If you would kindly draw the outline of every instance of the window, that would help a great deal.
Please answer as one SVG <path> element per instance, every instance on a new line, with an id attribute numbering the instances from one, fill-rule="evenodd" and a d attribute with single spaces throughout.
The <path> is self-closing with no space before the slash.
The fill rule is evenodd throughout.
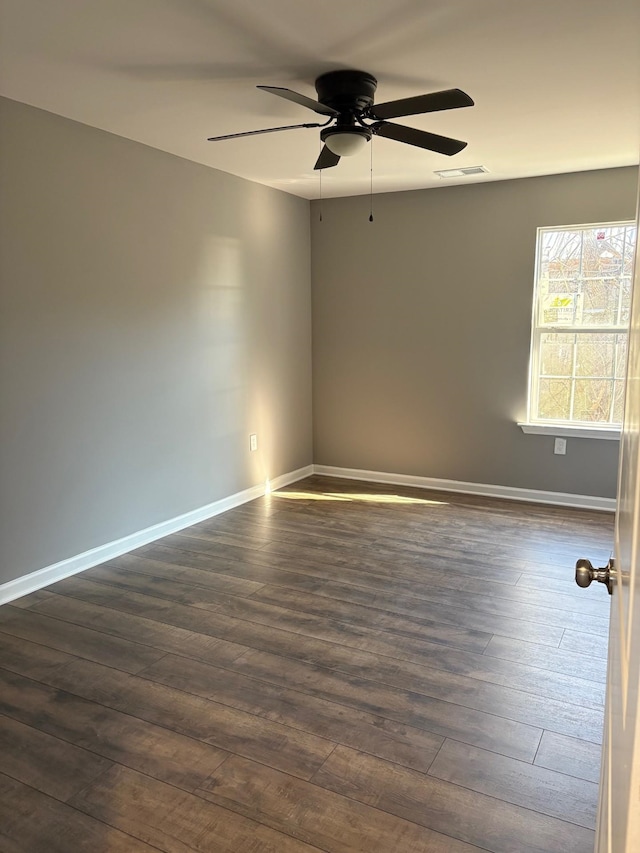
<path id="1" fill-rule="evenodd" d="M 613 428 L 621 424 L 623 415 L 624 385 L 632 279 L 632 269 L 637 233 L 636 223 L 631 222 L 538 229 L 533 315 L 528 423 L 538 425 Z"/>

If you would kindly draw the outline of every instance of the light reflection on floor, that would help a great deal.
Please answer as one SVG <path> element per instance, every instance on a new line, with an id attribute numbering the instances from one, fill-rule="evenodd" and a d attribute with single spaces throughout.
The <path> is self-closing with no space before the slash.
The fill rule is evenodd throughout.
<path id="1" fill-rule="evenodd" d="M 446 505 L 448 502 L 388 494 L 342 493 L 320 493 L 300 491 L 271 492 L 272 497 L 296 500 L 338 501 L 345 502 L 360 501 L 373 503 L 390 504 Z"/>

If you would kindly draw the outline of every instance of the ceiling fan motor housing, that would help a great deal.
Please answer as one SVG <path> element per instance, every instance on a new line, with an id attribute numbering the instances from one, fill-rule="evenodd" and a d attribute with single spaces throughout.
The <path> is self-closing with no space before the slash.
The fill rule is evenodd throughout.
<path id="1" fill-rule="evenodd" d="M 353 70 L 338 70 L 323 74 L 315 80 L 315 86 L 319 102 L 336 110 L 341 114 L 348 114 L 361 113 L 372 106 L 377 86 L 376 78 L 365 72 Z"/>

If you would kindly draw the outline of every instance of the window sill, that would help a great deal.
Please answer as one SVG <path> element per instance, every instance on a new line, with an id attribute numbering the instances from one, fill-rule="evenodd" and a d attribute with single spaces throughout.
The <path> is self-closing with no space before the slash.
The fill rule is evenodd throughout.
<path id="1" fill-rule="evenodd" d="M 577 426 L 534 423 L 518 422 L 518 425 L 524 433 L 529 434 L 546 435 L 558 437 L 570 437 L 599 439 L 619 441 L 621 436 L 621 429 L 617 427 L 589 426 Z"/>

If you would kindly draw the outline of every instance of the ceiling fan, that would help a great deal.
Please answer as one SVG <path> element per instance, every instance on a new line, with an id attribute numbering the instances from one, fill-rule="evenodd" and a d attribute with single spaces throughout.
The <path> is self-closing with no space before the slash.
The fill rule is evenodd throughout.
<path id="1" fill-rule="evenodd" d="M 328 118 L 325 122 L 290 125 L 212 137 L 207 141 L 218 141 L 292 129 L 320 127 L 323 147 L 314 168 L 318 170 L 336 166 L 342 156 L 350 156 L 363 149 L 373 134 L 450 156 L 466 148 L 466 142 L 398 124 L 389 123 L 387 119 L 471 106 L 475 103 L 466 93 L 458 89 L 450 89 L 374 105 L 374 96 L 377 86 L 376 78 L 365 72 L 353 70 L 338 70 L 323 74 L 315 80 L 318 101 L 286 88 L 261 85 L 257 88 L 308 108 Z"/>

